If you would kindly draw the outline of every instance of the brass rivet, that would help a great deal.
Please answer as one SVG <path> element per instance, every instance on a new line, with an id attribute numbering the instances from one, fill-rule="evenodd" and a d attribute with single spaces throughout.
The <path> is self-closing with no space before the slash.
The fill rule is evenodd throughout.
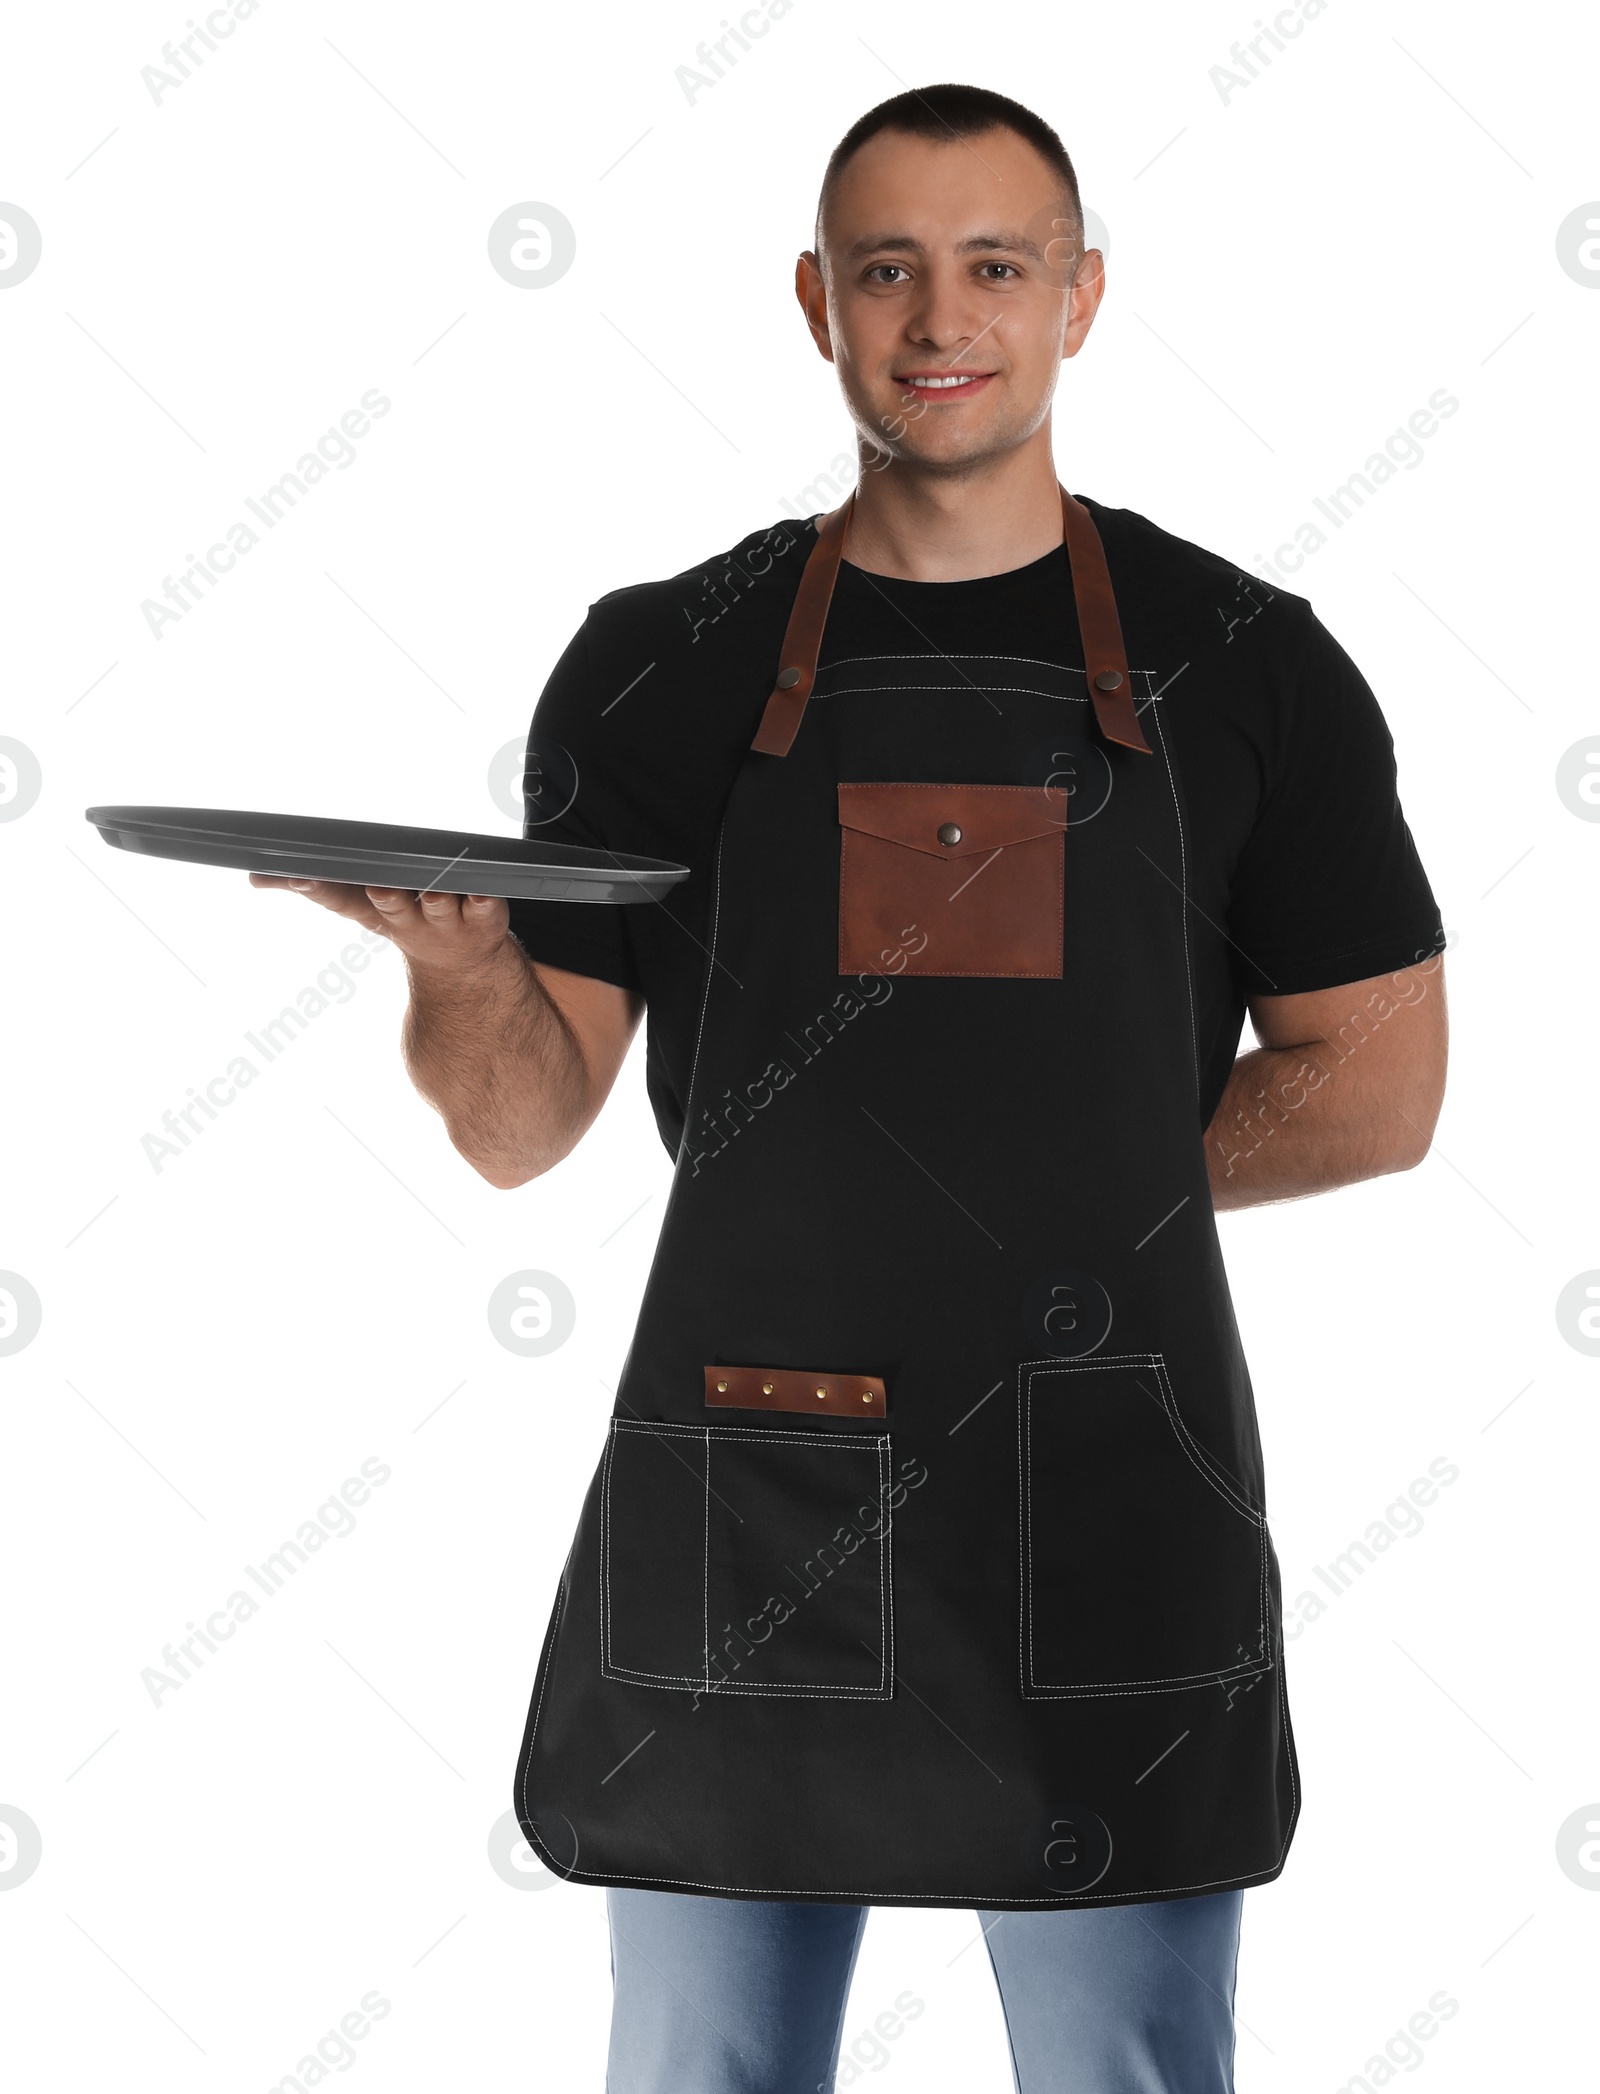
<path id="1" fill-rule="evenodd" d="M 862 1395 L 862 1401 L 870 1405 L 874 1399 L 872 1391 L 865 1391 Z"/>
<path id="2" fill-rule="evenodd" d="M 763 1393 L 773 1393 L 774 1385 L 770 1382 L 763 1383 Z"/>
<path id="3" fill-rule="evenodd" d="M 815 1393 L 819 1399 L 823 1399 L 827 1396 L 827 1391 L 825 1387 L 818 1387 Z"/>
<path id="4" fill-rule="evenodd" d="M 785 690 L 790 689 L 797 685 L 801 679 L 801 670 L 796 667 L 786 667 L 779 671 L 776 680 L 776 688 Z"/>
<path id="5" fill-rule="evenodd" d="M 940 825 L 937 831 L 937 840 L 942 844 L 948 846 L 956 844 L 961 840 L 962 832 L 960 826 L 952 821 Z"/>
<path id="6" fill-rule="evenodd" d="M 727 1392 L 729 1385 L 726 1380 L 719 1380 L 716 1385 L 718 1391 Z"/>
<path id="7" fill-rule="evenodd" d="M 1120 687 L 1123 681 L 1122 673 L 1114 669 L 1098 673 L 1094 680 L 1096 689 L 1108 692 L 1114 691 Z"/>

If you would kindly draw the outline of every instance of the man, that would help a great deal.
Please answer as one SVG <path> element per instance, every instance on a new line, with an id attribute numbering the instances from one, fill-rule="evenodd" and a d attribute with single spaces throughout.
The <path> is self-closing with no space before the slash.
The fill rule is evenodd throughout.
<path id="1" fill-rule="evenodd" d="M 610 910 L 309 886 L 315 898 L 394 937 L 410 972 L 407 1065 L 460 1151 L 495 1186 L 520 1186 L 569 1153 L 600 1110 L 647 1005 L 649 1094 L 677 1173 L 614 1416 L 544 1640 L 515 1787 L 523 1829 L 551 1869 L 608 1887 L 613 1947 L 612 2091 L 830 2088 L 851 1968 L 871 1903 L 964 1904 L 980 1911 L 1022 2093 L 1139 2087 L 1211 2094 L 1232 2087 L 1232 2005 L 1242 1890 L 1279 1874 L 1300 1808 L 1259 1443 L 1213 1213 L 1308 1194 L 1420 1162 L 1442 1101 L 1446 1036 L 1439 914 L 1397 801 L 1391 740 L 1373 694 L 1306 605 L 1129 513 L 1067 495 L 1052 464 L 1051 404 L 1062 361 L 1083 347 L 1105 286 L 1061 140 L 1029 110 L 976 88 L 932 87 L 870 111 L 833 153 L 796 291 L 819 352 L 834 364 L 859 437 L 861 483 L 836 512 L 757 533 L 701 569 L 602 597 L 552 675 L 532 723 L 530 778 L 571 762 L 577 798 L 536 833 L 689 865 L 669 904 Z M 1234 1059 L 1247 1007 L 1261 1047 Z"/>

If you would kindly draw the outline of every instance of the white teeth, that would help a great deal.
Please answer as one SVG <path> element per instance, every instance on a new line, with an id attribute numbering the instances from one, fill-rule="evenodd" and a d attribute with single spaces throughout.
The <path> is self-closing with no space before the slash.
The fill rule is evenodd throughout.
<path id="1" fill-rule="evenodd" d="M 964 374 L 950 377 L 932 378 L 916 378 L 909 381 L 913 386 L 924 389 L 931 388 L 950 388 L 964 385 L 971 382 L 974 374 Z"/>

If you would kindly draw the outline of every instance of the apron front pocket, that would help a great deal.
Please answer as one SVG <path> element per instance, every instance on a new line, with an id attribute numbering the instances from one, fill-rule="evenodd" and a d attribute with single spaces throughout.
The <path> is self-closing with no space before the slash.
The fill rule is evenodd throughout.
<path id="1" fill-rule="evenodd" d="M 890 1437 L 620 1420 L 612 1421 L 602 1487 L 602 1674 L 619 1681 L 690 1692 L 889 1699 L 893 1682 Z"/>
<path id="2" fill-rule="evenodd" d="M 1064 846 L 1069 796 L 1059 788 L 975 784 L 839 783 L 840 877 L 838 964 L 840 974 L 1063 976 Z"/>
<path id="3" fill-rule="evenodd" d="M 1028 1362 L 1020 1370 L 1021 1672 L 1024 1698 L 1168 1692 L 1260 1672 L 1269 1662 L 1266 1645 L 1267 1531 L 1265 1516 L 1233 1478 L 1192 1439 L 1178 1411 L 1161 1354 Z"/>

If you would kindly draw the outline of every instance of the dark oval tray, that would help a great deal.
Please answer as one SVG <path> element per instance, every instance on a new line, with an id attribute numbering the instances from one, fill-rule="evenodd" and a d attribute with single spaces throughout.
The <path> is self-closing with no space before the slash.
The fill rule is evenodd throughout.
<path id="1" fill-rule="evenodd" d="M 249 871 L 409 890 L 590 903 L 633 903 L 654 900 L 688 876 L 689 868 L 666 861 L 557 843 L 383 823 L 229 809 L 153 806 L 103 806 L 86 809 L 86 817 L 111 846 L 141 854 Z"/>

